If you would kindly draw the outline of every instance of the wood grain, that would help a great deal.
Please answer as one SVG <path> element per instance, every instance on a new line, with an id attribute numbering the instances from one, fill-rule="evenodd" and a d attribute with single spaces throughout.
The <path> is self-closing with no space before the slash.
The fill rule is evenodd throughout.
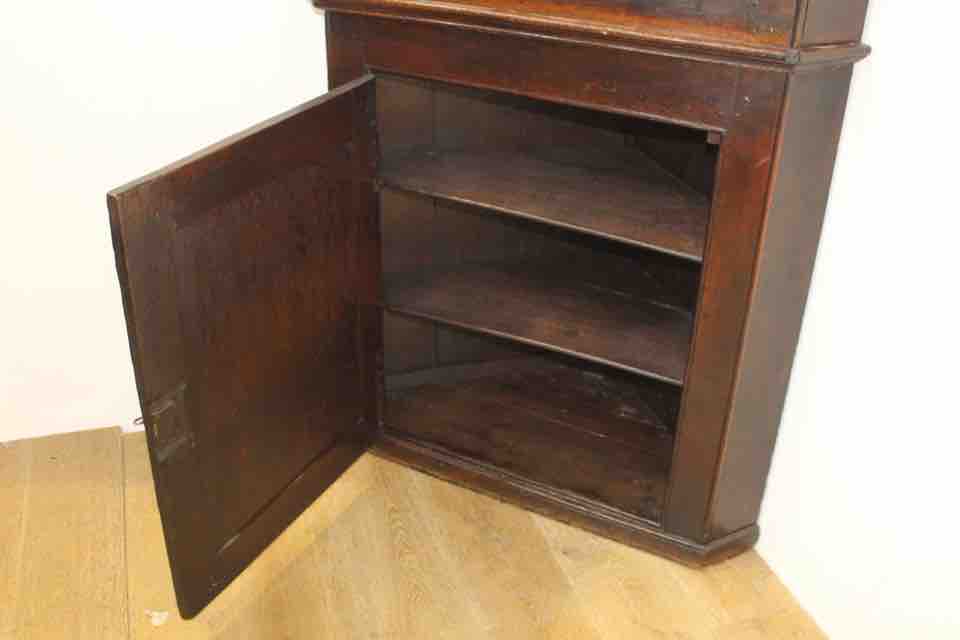
<path id="1" fill-rule="evenodd" d="M 127 579 L 129 618 L 129 637 L 133 640 L 202 640 L 208 637 L 207 629 L 202 620 L 185 621 L 178 616 L 176 602 L 157 504 L 146 441 L 143 433 L 123 435 L 125 533 L 124 538 L 127 561 Z"/>
<path id="2" fill-rule="evenodd" d="M 444 368 L 438 372 L 437 381 L 389 393 L 386 405 L 386 427 L 494 467 L 598 501 L 654 521 L 660 517 L 673 442 L 671 424 L 653 408 L 645 388 L 592 371 L 582 371 L 549 363 L 505 361 L 498 366 L 480 366 L 482 373 L 454 383 Z"/>
<path id="3" fill-rule="evenodd" d="M 632 640 L 636 638 L 761 638 L 794 638 L 786 633 L 799 633 L 796 637 L 825 638 L 810 618 L 797 607 L 790 594 L 762 560 L 752 551 L 707 569 L 694 570 L 652 555 L 635 552 L 610 540 L 584 535 L 572 527 L 538 516 L 534 516 L 554 555 L 603 637 L 613 640 Z M 754 630 L 775 629 L 779 626 L 779 632 L 765 636 L 755 634 Z"/>
<path id="4" fill-rule="evenodd" d="M 367 618 L 357 615 L 353 607 L 355 601 L 350 591 L 355 575 L 353 571 L 358 551 L 353 543 L 349 529 L 341 529 L 313 542 L 303 555 L 297 558 L 295 562 L 272 574 L 269 583 L 259 585 L 255 598 L 230 606 L 230 617 L 209 629 L 209 637 L 227 640 L 266 640 L 276 638 L 318 638 L 337 640 L 367 637 Z M 350 513 L 346 519 L 354 517 Z"/>
<path id="5" fill-rule="evenodd" d="M 257 600 L 245 603 L 227 625 L 215 629 L 216 638 L 316 638 L 320 632 L 323 638 L 480 638 L 477 628 L 435 541 L 425 534 L 425 524 L 405 502 L 407 498 L 391 479 L 382 477 L 382 464 L 378 460 L 373 475 L 375 489 L 352 504 L 323 530 L 318 530 L 310 552 L 274 577 L 274 582 L 264 585 Z"/>
<path id="6" fill-rule="evenodd" d="M 320 629 L 331 638 L 351 638 L 351 632 L 359 632 L 359 616 L 347 615 L 342 607 L 349 603 L 343 597 L 358 570 L 354 565 L 362 562 L 363 556 L 356 553 L 353 530 L 337 526 L 341 519 L 349 520 L 356 504 L 366 504 L 375 485 L 374 458 L 366 455 L 359 460 L 299 518 L 218 598 L 202 613 L 213 638 L 310 638 Z M 277 615 L 278 611 L 289 612 L 285 615 Z"/>
<path id="7" fill-rule="evenodd" d="M 706 253 L 683 407 L 678 427 L 677 444 L 664 524 L 668 531 L 691 540 L 709 541 L 707 517 L 713 494 L 715 475 L 726 429 L 732 389 L 740 362 L 744 323 L 749 312 L 756 274 L 757 257 L 768 206 L 768 189 L 774 168 L 781 113 L 787 82 L 786 75 L 744 67 L 741 72 L 735 121 L 725 136 L 720 155 Z M 752 480 L 763 484 L 766 476 L 757 473 Z M 756 393 L 768 394 L 773 390 L 765 387 Z"/>
<path id="8" fill-rule="evenodd" d="M 108 204 L 131 349 L 180 609 L 185 615 L 196 614 L 365 450 L 377 422 L 376 362 L 380 346 L 379 315 L 375 305 L 380 276 L 377 201 L 372 182 L 378 155 L 373 118 L 375 103 L 374 81 L 369 77 L 300 106 L 108 194 Z"/>
<path id="9" fill-rule="evenodd" d="M 711 536 L 723 536 L 758 519 L 787 389 L 818 248 L 853 68 L 843 67 L 818 74 L 799 74 L 789 79 L 775 162 L 779 168 L 771 183 L 762 236 L 757 243 L 756 275 L 753 283 L 749 312 L 742 330 L 741 354 L 728 408 L 728 423 L 720 461 L 717 466 L 713 501 L 708 519 Z"/>
<path id="10" fill-rule="evenodd" d="M 312 566 L 310 558 L 315 555 L 316 532 L 326 530 L 359 498 L 373 486 L 372 458 L 368 456 L 361 459 L 305 513 L 298 519 L 235 581 L 207 608 L 192 620 L 184 620 L 178 616 L 149 464 L 145 439 L 141 433 L 124 435 L 127 528 L 126 533 L 130 612 L 130 639 L 180 638 L 191 640 L 211 637 L 227 630 L 235 634 L 249 622 L 253 631 L 263 631 L 264 623 L 258 621 L 257 611 L 277 603 L 275 599 L 263 603 L 265 593 L 273 593 L 278 576 L 292 574 L 303 580 L 323 573 L 316 570 L 298 573 L 306 565 Z M 315 595 L 316 589 L 304 590 L 302 586 L 296 591 Z M 313 610 L 309 607 L 300 607 L 304 613 Z M 295 623 L 281 618 L 278 623 Z M 144 553 L 143 549 L 153 549 L 157 552 Z"/>
<path id="11" fill-rule="evenodd" d="M 467 500 L 462 489 L 384 461 L 380 466 L 382 476 L 387 480 L 390 493 L 423 524 L 424 533 L 439 546 L 454 579 L 458 595 L 466 601 L 475 623 L 487 638 L 525 637 L 559 639 L 599 640 L 602 636 L 593 628 L 559 567 L 552 561 L 550 550 L 529 513 L 491 500 L 472 495 Z"/>
<path id="12" fill-rule="evenodd" d="M 553 432 L 540 422 L 518 439 L 477 425 L 476 413 L 518 423 L 503 393 L 466 385 L 483 403 L 447 390 L 418 392 L 405 420 L 461 453 L 407 437 L 407 450 L 434 450 L 405 461 L 506 497 L 523 492 L 553 501 L 540 511 L 561 519 L 592 519 L 592 530 L 702 560 L 718 561 L 756 541 L 756 520 L 799 319 L 830 167 L 830 145 L 848 75 L 833 50 L 862 48 L 850 43 L 813 52 L 788 47 L 859 23 L 861 0 L 827 11 L 815 0 L 717 0 L 706 6 L 681 0 L 640 0 L 627 8 L 601 0 L 467 0 L 446 2 L 387 0 L 347 4 L 317 2 L 355 15 L 330 14 L 333 82 L 361 70 L 407 77 L 391 90 L 372 76 L 109 195 L 109 201 L 133 354 L 181 613 L 191 616 L 236 575 L 374 440 L 389 443 L 396 434 L 381 430 L 382 370 L 378 205 L 378 139 L 392 149 L 432 145 L 442 164 L 422 163 L 403 189 L 511 215 L 447 216 L 452 204 L 394 198 L 386 225 L 414 227 L 416 234 L 384 243 L 385 255 L 409 260 L 391 278 L 383 306 L 403 314 L 544 349 L 685 387 L 666 491 L 666 456 L 649 466 L 610 432 L 597 429 L 608 448 L 584 439 L 586 430 L 551 449 Z M 417 636 L 429 628 L 409 613 L 424 601 L 441 609 L 440 634 L 470 636 L 470 609 L 452 595 L 451 559 L 400 506 L 410 498 L 403 492 L 364 513 L 364 527 L 388 532 L 375 560 L 402 568 L 390 578 L 405 591 L 386 608 L 367 606 L 381 586 L 366 588 L 353 602 L 373 620 L 373 635 Z M 684 127 L 695 136 L 661 137 L 650 150 L 662 167 L 698 189 L 701 213 L 712 190 L 710 228 L 704 249 L 703 223 L 678 231 L 656 216 L 677 202 L 664 172 L 607 176 L 581 163 L 593 141 L 642 148 L 644 132 L 601 126 L 600 112 Z M 620 233 L 630 242 L 659 250 L 656 267 L 627 275 Z M 618 229 L 602 216 L 604 201 L 614 201 L 617 215 L 648 206 L 642 232 Z M 408 331 L 394 333 L 440 365 L 441 332 Z M 698 260 L 704 263 L 699 299 L 674 304 L 662 295 L 688 279 Z M 652 601 L 664 614 L 663 633 L 682 634 L 685 603 Z M 517 142 L 550 140 L 530 148 L 576 149 L 559 170 Z M 486 446 L 505 440 L 492 465 L 461 452 Z M 540 464 L 551 472 L 543 484 L 511 472 Z M 257 629 L 224 616 L 212 624 L 218 631 Z M 417 266 L 409 257 L 431 233 L 430 256 Z M 715 631 L 741 622 L 719 613 L 709 621 Z M 637 20 L 634 46 L 623 46 L 623 28 Z M 260 606 L 256 580 L 239 600 Z M 408 212 L 438 225 L 422 235 Z M 459 88 L 423 92 L 426 81 L 446 82 Z M 296 546 L 282 567 L 298 566 L 304 548 Z M 581 250 L 555 250 L 581 232 Z M 389 358 L 391 366 L 421 366 L 420 359 Z M 621 583 L 603 591 L 642 597 Z M 573 203 L 569 211 L 544 197 L 548 193 Z M 638 495 L 656 503 L 619 508 Z M 449 354 L 470 356 L 474 350 L 463 342 Z M 812 135 L 817 120 L 827 124 L 826 135 Z M 457 252 L 456 269 L 443 266 Z M 377 136 L 379 125 L 398 128 Z"/>
<path id="13" fill-rule="evenodd" d="M 804 47 L 821 46 L 831 43 L 856 42 L 860 40 L 863 32 L 869 0 L 806 0 L 802 21 L 796 33 L 797 44 Z"/>
<path id="14" fill-rule="evenodd" d="M 519 195 L 531 201 L 522 180 L 509 183 L 505 197 L 486 176 L 462 189 L 444 186 L 452 172 L 474 179 L 496 161 L 431 175 L 411 188 L 435 199 L 434 223 L 465 221 L 467 209 L 506 222 L 577 234 L 590 251 L 493 256 L 493 234 L 465 232 L 460 237 L 414 222 L 397 245 L 407 254 L 404 269 L 420 273 L 392 273 L 386 301 L 399 294 L 398 312 L 684 384 L 662 527 L 653 531 L 609 516 L 602 504 L 567 504 L 546 485 L 521 484 L 514 476 L 418 440 L 385 433 L 378 450 L 398 460 L 632 544 L 696 562 L 715 561 L 749 547 L 757 539 L 756 515 L 763 490 L 800 314 L 814 222 L 821 214 L 833 152 L 827 134 L 836 131 L 840 80 L 869 49 L 851 41 L 837 46 L 803 48 L 803 37 L 832 38 L 860 25 L 864 0 L 746 3 L 729 15 L 758 27 L 765 16 L 781 15 L 789 25 L 781 45 L 766 49 L 766 62 L 758 63 L 758 50 L 738 45 L 723 52 L 702 30 L 695 43 L 683 42 L 683 29 L 674 23 L 663 46 L 625 46 L 614 29 L 591 34 L 584 24 L 622 10 L 648 18 L 682 11 L 702 27 L 737 5 L 737 0 L 702 3 L 656 0 L 625 3 L 525 0 L 518 4 L 497 0 L 316 2 L 330 11 L 328 47 L 343 54 L 342 73 L 403 76 L 404 91 L 385 90 L 383 105 L 424 105 L 410 122 L 411 136 L 386 154 L 415 144 L 432 146 L 434 152 L 513 153 L 542 148 L 540 135 L 564 132 L 559 146 L 605 151 L 612 132 L 710 199 L 710 219 L 696 295 L 667 301 L 664 292 L 686 290 L 691 280 L 678 264 L 659 263 L 656 273 L 657 295 L 644 298 L 688 311 L 693 331 L 673 332 L 664 323 L 637 321 L 628 285 L 581 277 L 598 256 L 633 247 L 520 218 L 504 200 Z M 402 364 L 419 367 L 429 353 L 425 331 L 394 339 L 390 350 L 415 350 L 417 357 Z M 657 123 L 657 131 L 596 117 L 598 112 Z M 402 207 L 385 215 L 387 237 L 404 227 Z M 448 240 L 465 237 L 479 248 L 474 253 Z M 494 262 L 501 275 L 474 278 Z M 419 221 L 429 219 L 428 209 L 416 206 Z M 572 255 L 590 256 L 571 270 Z M 477 207 L 492 204 L 506 216 Z M 618 308 L 609 294 L 624 294 Z M 605 264 L 601 272 L 625 274 Z M 640 272 L 647 258 L 633 263 Z M 435 98 L 427 109 L 430 86 Z"/>
<path id="15" fill-rule="evenodd" d="M 13 595 L 16 602 L 32 601 L 26 627 L 0 632 L 1 640 L 102 640 L 106 638 L 212 640 L 315 640 L 473 638 L 576 639 L 763 640 L 825 637 L 754 551 L 704 571 L 691 570 L 368 455 L 363 457 L 202 614 L 187 623 L 177 616 L 143 433 L 124 435 L 121 459 L 116 431 L 90 432 L 16 444 L 28 452 L 38 445 L 27 463 L 36 465 L 24 483 L 31 497 L 24 521 L 36 544 L 28 544 L 30 576 Z M 129 586 L 130 633 L 121 625 L 127 616 L 122 597 L 109 602 L 103 598 L 103 586 L 119 580 Z M 119 515 L 121 477 L 126 505 L 125 528 L 118 515 L 104 518 L 107 493 Z M 92 565 L 105 569 L 104 557 L 115 557 L 125 543 L 129 564 L 116 563 L 107 571 L 91 571 Z M 146 610 L 170 615 L 153 625 Z M 41 550 L 44 576 L 36 574 Z"/>
<path id="16" fill-rule="evenodd" d="M 355 555 L 364 558 L 365 570 L 361 573 L 356 593 L 368 605 L 364 612 L 373 621 L 374 637 L 393 638 L 462 638 L 466 640 L 489 637 L 478 623 L 476 613 L 462 591 L 457 568 L 437 539 L 431 535 L 427 522 L 415 507 L 418 497 L 407 489 L 410 471 L 392 464 L 378 461 L 375 499 L 365 504 L 360 527 L 354 533 L 358 540 Z"/>
<path id="17" fill-rule="evenodd" d="M 691 2 L 687 0 L 635 0 L 631 2 L 592 0 L 454 0 L 433 1 L 413 0 L 314 0 L 314 5 L 320 8 L 425 21 L 438 21 L 472 27 L 488 27 L 607 42 L 611 41 L 737 53 L 741 55 L 774 58 L 789 45 L 798 6 L 797 0 L 767 0 L 763 3 L 749 0 L 712 0 L 708 2 Z"/>
<path id="18" fill-rule="evenodd" d="M 417 280 L 388 284 L 386 303 L 391 310 L 495 335 L 625 369 L 678 385 L 682 384 L 692 328 L 692 317 L 684 311 L 633 298 L 630 291 L 608 291 L 587 283 L 561 279 L 533 269 L 478 267 L 427 275 Z"/>
<path id="19" fill-rule="evenodd" d="M 400 22 L 331 12 L 326 18 L 334 22 L 337 42 L 343 37 L 360 39 L 363 51 L 351 51 L 351 70 L 363 69 L 355 57 L 361 54 L 368 69 L 505 92 L 565 104 L 630 115 L 640 115 L 668 121 L 690 123 L 705 128 L 724 127 L 731 120 L 738 70 L 736 66 L 606 47 L 592 47 L 569 41 L 529 39 L 480 31 L 452 29 L 445 25 Z"/>
<path id="20" fill-rule="evenodd" d="M 0 508 L 3 514 L 3 522 L 0 528 L 0 639 L 5 634 L 12 634 L 16 627 L 16 618 L 20 593 L 21 560 L 24 542 L 24 527 L 27 519 L 28 489 L 30 479 L 31 445 L 30 441 L 0 443 Z"/>
<path id="21" fill-rule="evenodd" d="M 35 640 L 85 638 L 108 640 L 119 640 L 127 637 L 126 583 L 125 579 L 122 454 L 118 428 L 39 438 L 31 443 L 31 473 L 18 604 L 18 632 L 21 639 Z"/>
<path id="22" fill-rule="evenodd" d="M 612 157 L 603 167 L 554 162 L 532 153 L 476 151 L 425 152 L 392 159 L 381 176 L 388 185 L 445 200 L 491 209 L 495 211 L 662 251 L 696 261 L 702 260 L 709 208 L 708 200 L 669 174 L 642 154 L 633 154 L 629 160 Z"/>
<path id="23" fill-rule="evenodd" d="M 806 613 L 795 611 L 783 611 L 769 616 L 733 623 L 711 631 L 707 637 L 711 640 L 826 640 L 827 636 Z"/>

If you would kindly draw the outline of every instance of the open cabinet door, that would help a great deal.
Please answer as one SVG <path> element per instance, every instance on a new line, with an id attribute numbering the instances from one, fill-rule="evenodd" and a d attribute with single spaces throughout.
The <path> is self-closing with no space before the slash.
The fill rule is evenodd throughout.
<path id="1" fill-rule="evenodd" d="M 233 579 L 367 448 L 378 427 L 378 362 L 382 358 L 379 315 L 376 308 L 380 275 L 378 207 L 374 181 L 377 161 L 374 80 L 368 76 L 111 193 L 108 204 L 131 349 L 173 579 L 182 616 L 191 618 Z"/>

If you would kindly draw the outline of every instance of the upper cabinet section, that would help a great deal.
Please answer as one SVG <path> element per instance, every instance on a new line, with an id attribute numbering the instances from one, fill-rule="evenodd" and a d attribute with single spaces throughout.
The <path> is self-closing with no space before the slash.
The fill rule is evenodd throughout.
<path id="1" fill-rule="evenodd" d="M 723 54 L 792 62 L 798 62 L 797 49 L 812 46 L 858 43 L 861 35 L 868 0 L 313 0 L 316 6 L 323 9 L 417 20 L 438 21 L 472 27 L 510 29 L 534 34 L 708 51 Z"/>
<path id="2" fill-rule="evenodd" d="M 795 39 L 797 46 L 806 47 L 848 42 L 858 42 L 862 34 L 869 0 L 807 0 L 798 21 L 797 35 Z"/>

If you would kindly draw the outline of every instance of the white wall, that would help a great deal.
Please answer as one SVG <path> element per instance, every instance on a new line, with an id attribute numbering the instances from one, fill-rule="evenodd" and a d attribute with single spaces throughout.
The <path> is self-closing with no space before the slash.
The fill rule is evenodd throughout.
<path id="1" fill-rule="evenodd" d="M 957 329 L 955 249 L 960 232 L 952 173 L 956 104 L 939 88 L 958 75 L 944 44 L 960 14 L 951 4 L 921 11 L 913 3 L 873 0 L 867 38 L 877 52 L 858 67 L 818 267 L 762 521 L 761 552 L 834 638 L 957 638 L 960 630 L 954 577 L 960 572 L 954 536 L 960 522 L 953 508 L 960 443 L 953 394 L 960 354 L 951 333 Z M 317 94 L 325 88 L 322 22 L 303 0 L 136 3 L 96 0 L 86 3 L 18 3 L 3 13 L 0 33 L 0 440 L 127 422 L 138 412 L 104 203 L 104 191 Z"/>
<path id="2" fill-rule="evenodd" d="M 956 265 L 960 235 L 956 141 L 952 132 L 958 122 L 957 71 L 951 33 L 960 22 L 960 12 L 953 3 L 919 4 L 892 0 L 873 0 L 865 40 L 876 48 L 873 56 L 857 67 L 815 277 L 761 521 L 761 553 L 832 637 L 844 639 L 960 639 L 960 540 L 960 444 L 958 406 L 960 268 Z"/>
<path id="3" fill-rule="evenodd" d="M 0 16 L 0 304 L 0 440 L 126 423 L 139 414 L 115 270 L 105 202 L 106 191 L 234 132 L 326 91 L 324 23 L 305 0 L 125 2 L 121 0 L 92 0 L 88 2 L 20 2 L 5 6 Z"/>

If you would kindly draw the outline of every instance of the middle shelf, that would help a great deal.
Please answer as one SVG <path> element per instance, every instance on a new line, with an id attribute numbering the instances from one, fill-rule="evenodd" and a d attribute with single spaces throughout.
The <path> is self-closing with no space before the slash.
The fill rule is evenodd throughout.
<path id="1" fill-rule="evenodd" d="M 520 342 L 598 362 L 665 381 L 682 386 L 692 330 L 692 313 L 642 297 L 637 293 L 611 284 L 609 288 L 571 277 L 560 278 L 544 268 L 483 265 L 442 271 L 421 276 L 397 278 L 387 284 L 386 305 L 390 310 Z"/>

